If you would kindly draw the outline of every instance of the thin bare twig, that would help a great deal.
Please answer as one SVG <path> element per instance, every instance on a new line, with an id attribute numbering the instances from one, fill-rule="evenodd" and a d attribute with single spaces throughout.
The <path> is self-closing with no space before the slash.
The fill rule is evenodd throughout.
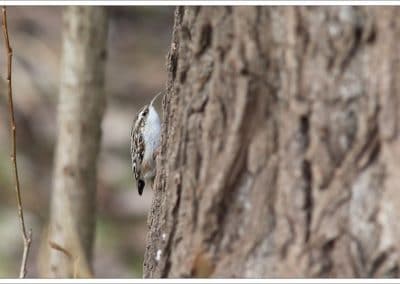
<path id="1" fill-rule="evenodd" d="M 22 199 L 21 194 L 18 174 L 16 154 L 16 126 L 15 124 L 14 113 L 12 91 L 12 55 L 13 55 L 9 40 L 8 30 L 7 25 L 7 20 L 6 9 L 4 6 L 2 9 L 2 28 L 6 47 L 7 67 L 8 97 L 9 108 L 10 124 L 12 138 L 12 142 L 11 159 L 14 171 L 16 197 L 17 197 L 18 212 L 24 243 L 24 247 L 19 277 L 23 279 L 26 275 L 27 258 L 28 258 L 31 242 L 32 231 L 27 232 L 24 219 Z"/>

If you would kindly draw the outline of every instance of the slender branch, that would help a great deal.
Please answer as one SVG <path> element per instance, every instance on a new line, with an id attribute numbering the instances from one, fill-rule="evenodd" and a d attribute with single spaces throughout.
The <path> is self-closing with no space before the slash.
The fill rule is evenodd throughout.
<path id="1" fill-rule="evenodd" d="M 18 213 L 21 227 L 24 243 L 24 247 L 19 276 L 20 278 L 24 278 L 26 275 L 27 258 L 28 258 L 31 242 L 32 231 L 30 229 L 27 234 L 24 217 L 23 211 L 23 207 L 21 194 L 18 174 L 16 154 L 16 128 L 14 114 L 12 91 L 12 49 L 10 45 L 7 24 L 7 20 L 6 9 L 4 6 L 2 9 L 2 28 L 6 47 L 7 65 L 7 72 L 8 94 L 9 111 L 12 140 L 11 160 L 14 170 L 15 186 L 16 198 L 17 196 Z"/>

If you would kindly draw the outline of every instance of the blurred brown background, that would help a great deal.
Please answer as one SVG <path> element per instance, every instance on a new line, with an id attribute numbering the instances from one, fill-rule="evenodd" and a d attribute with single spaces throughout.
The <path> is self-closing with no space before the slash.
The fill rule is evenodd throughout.
<path id="1" fill-rule="evenodd" d="M 152 194 L 148 188 L 140 198 L 131 175 L 129 148 L 129 135 L 131 122 L 136 111 L 151 99 L 156 93 L 164 88 L 166 76 L 165 59 L 170 41 L 173 22 L 173 7 L 108 7 L 110 15 L 108 43 L 108 57 L 106 78 L 107 106 L 103 123 L 102 145 L 98 166 L 97 219 L 94 261 L 95 277 L 141 277 L 147 227 L 146 223 L 147 213 L 150 207 Z M 49 200 L 50 194 L 54 143 L 57 130 L 56 117 L 62 32 L 62 7 L 8 7 L 8 21 L 11 43 L 14 53 L 13 68 L 14 103 L 17 129 L 19 171 L 27 224 L 33 231 L 33 244 L 28 266 L 28 277 L 36 277 L 38 250 L 40 235 L 48 217 Z M 0 142 L 0 233 L 0 277 L 17 277 L 22 250 L 22 239 L 18 222 L 9 155 L 10 143 L 7 101 L 4 91 L 5 59 L 3 38 L 1 38 L 0 58 L 1 86 L 2 94 L 0 98 Z"/>

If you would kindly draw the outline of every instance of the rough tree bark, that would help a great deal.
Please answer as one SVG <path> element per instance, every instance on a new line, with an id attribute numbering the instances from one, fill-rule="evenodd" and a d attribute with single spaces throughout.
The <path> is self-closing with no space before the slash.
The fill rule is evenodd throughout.
<path id="1" fill-rule="evenodd" d="M 162 154 L 158 157 L 153 204 L 148 220 L 149 230 L 144 265 L 144 277 L 298 277 L 356 277 L 399 276 L 400 204 L 399 179 L 400 161 L 399 116 L 398 106 L 400 87 L 400 9 L 391 7 L 181 7 L 176 9 L 172 43 L 168 59 L 167 94 L 163 102 Z"/>
<path id="2" fill-rule="evenodd" d="M 77 6 L 65 8 L 64 24 L 63 52 L 58 113 L 58 123 L 59 127 L 54 168 L 53 190 L 51 199 L 50 222 L 47 241 L 42 245 L 45 253 L 41 274 L 47 277 L 69 277 L 73 276 L 84 277 L 91 276 L 91 262 L 94 237 L 96 190 L 97 155 L 99 151 L 101 131 L 101 124 L 105 103 L 104 82 L 107 30 L 107 15 L 105 7 L 88 7 Z"/>

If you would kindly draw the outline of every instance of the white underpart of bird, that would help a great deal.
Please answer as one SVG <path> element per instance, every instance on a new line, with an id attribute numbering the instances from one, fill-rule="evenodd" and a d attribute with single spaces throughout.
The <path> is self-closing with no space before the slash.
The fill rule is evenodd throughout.
<path id="1" fill-rule="evenodd" d="M 156 97 L 151 101 L 149 107 L 149 111 L 147 119 L 147 122 L 144 127 L 143 133 L 143 137 L 146 145 L 144 154 L 143 161 L 151 164 L 151 170 L 147 172 L 143 173 L 145 179 L 151 178 L 155 176 L 155 163 L 154 154 L 158 149 L 160 142 L 161 122 L 158 114 L 153 105 L 153 103 Z"/>

